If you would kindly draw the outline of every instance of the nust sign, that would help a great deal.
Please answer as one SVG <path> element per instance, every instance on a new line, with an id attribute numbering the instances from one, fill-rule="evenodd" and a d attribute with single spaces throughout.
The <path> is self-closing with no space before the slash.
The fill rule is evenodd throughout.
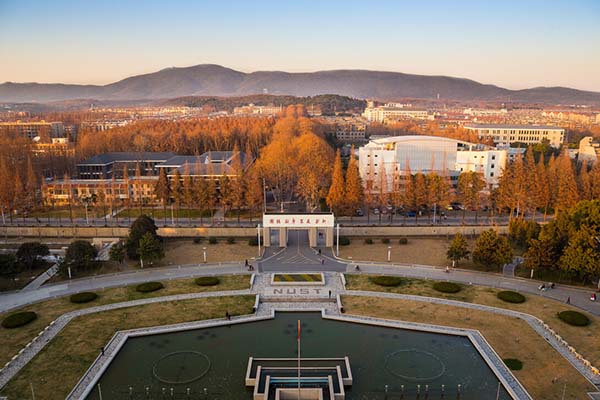
<path id="1" fill-rule="evenodd" d="M 265 214 L 263 216 L 263 227 L 268 228 L 321 228 L 334 227 L 334 214 Z"/>

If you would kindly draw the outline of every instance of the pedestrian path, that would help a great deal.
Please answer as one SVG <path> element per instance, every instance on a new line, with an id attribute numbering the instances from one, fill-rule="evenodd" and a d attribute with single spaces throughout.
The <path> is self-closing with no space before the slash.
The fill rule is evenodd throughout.
<path id="1" fill-rule="evenodd" d="M 44 272 L 38 276 L 32 281 L 23 288 L 22 287 L 21 291 L 30 291 L 35 290 L 39 288 L 46 282 L 58 273 L 59 268 L 58 264 L 54 264 Z"/>

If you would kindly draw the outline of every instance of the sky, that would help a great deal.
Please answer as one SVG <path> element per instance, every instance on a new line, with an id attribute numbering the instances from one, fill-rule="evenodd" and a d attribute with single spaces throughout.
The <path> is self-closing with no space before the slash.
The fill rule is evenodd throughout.
<path id="1" fill-rule="evenodd" d="M 103 84 L 173 66 L 182 67 L 205 63 L 218 64 L 241 71 L 280 70 L 293 72 L 335 69 L 371 69 L 429 75 L 445 75 L 468 78 L 513 89 L 541 86 L 565 86 L 600 92 L 600 0 L 442 1 L 268 0 L 228 1 L 224 0 L 170 1 L 99 0 L 69 1 L 0 0 L 0 81 Z"/>

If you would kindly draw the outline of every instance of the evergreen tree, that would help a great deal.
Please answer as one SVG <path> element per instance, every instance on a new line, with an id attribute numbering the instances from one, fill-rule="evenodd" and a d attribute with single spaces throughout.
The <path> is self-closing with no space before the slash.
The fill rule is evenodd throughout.
<path id="1" fill-rule="evenodd" d="M 120 241 L 111 246 L 109 253 L 110 260 L 120 263 L 124 263 L 123 262 L 125 258 L 126 250 L 124 244 Z"/>
<path id="2" fill-rule="evenodd" d="M 578 190 L 572 163 L 567 151 L 564 151 L 558 161 L 557 178 L 557 194 L 555 206 L 555 212 L 573 207 L 579 199 Z"/>
<path id="3" fill-rule="evenodd" d="M 182 182 L 181 175 L 178 169 L 176 169 L 172 179 L 171 184 L 171 195 L 174 201 L 174 204 L 177 211 L 176 216 L 176 220 L 178 224 L 178 216 L 181 205 L 184 201 L 184 197 L 183 186 Z"/>
<path id="4" fill-rule="evenodd" d="M 452 261 L 453 268 L 461 259 L 468 259 L 470 253 L 467 242 L 465 238 L 461 233 L 457 233 L 454 238 L 447 251 L 447 258 Z"/>
<path id="5" fill-rule="evenodd" d="M 354 215 L 355 211 L 363 204 L 364 196 L 363 186 L 359 172 L 358 165 L 354 152 L 354 147 L 352 147 L 346 174 L 346 184 L 345 188 L 346 204 L 349 209 L 350 215 Z"/>
<path id="6" fill-rule="evenodd" d="M 345 185 L 340 151 L 337 149 L 334 165 L 332 176 L 332 181 L 326 200 L 327 204 L 334 213 L 341 216 L 345 207 Z"/>
<path id="7" fill-rule="evenodd" d="M 473 260 L 475 263 L 481 266 L 488 267 L 500 268 L 505 264 L 511 262 L 513 257 L 512 250 L 508 241 L 505 237 L 499 237 L 493 229 L 482 232 L 482 233 L 477 240 L 472 254 Z"/>
<path id="8" fill-rule="evenodd" d="M 183 194 L 183 203 L 187 209 L 188 219 L 191 225 L 191 210 L 194 205 L 194 186 L 193 181 L 188 163 L 186 163 L 184 169 L 183 188 L 182 186 Z"/>
<path id="9" fill-rule="evenodd" d="M 129 235 L 125 244 L 126 249 L 128 258 L 133 259 L 137 259 L 138 255 L 139 240 L 148 232 L 154 236 L 158 237 L 157 232 L 158 229 L 153 219 L 146 215 L 141 215 L 135 220 L 131 226 L 129 231 Z"/>
<path id="10" fill-rule="evenodd" d="M 166 225 L 166 208 L 167 204 L 170 200 L 170 195 L 171 191 L 169 182 L 164 168 L 160 168 L 159 177 L 155 185 L 155 189 L 154 191 L 157 198 L 161 201 L 163 208 L 164 220 Z"/>
<path id="11" fill-rule="evenodd" d="M 138 254 L 140 259 L 140 263 L 142 268 L 144 267 L 144 261 L 149 262 L 150 264 L 161 259 L 165 256 L 163 248 L 161 243 L 157 237 L 153 235 L 149 232 L 148 232 L 143 235 L 139 241 Z"/>

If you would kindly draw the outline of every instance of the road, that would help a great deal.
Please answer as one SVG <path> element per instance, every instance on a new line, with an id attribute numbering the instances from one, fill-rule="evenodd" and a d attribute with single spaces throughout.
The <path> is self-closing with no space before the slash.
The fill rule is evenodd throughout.
<path id="1" fill-rule="evenodd" d="M 74 218 L 72 224 L 69 218 L 16 218 L 11 222 L 7 219 L 4 226 L 51 226 L 55 227 L 62 226 L 93 226 L 97 227 L 108 226 L 114 227 L 118 226 L 129 227 L 135 218 L 106 218 L 102 217 L 96 218 Z M 378 215 L 370 214 L 369 216 L 337 217 L 336 221 L 343 226 L 429 226 L 434 225 L 432 215 L 416 217 L 405 217 L 401 215 L 382 214 Z M 474 212 L 467 211 L 463 219 L 463 211 L 445 211 L 447 217 L 443 218 L 437 215 L 435 225 L 440 226 L 485 225 L 495 224 L 500 225 L 507 225 L 509 218 L 506 214 L 492 218 L 486 213 L 480 213 L 476 216 Z M 225 218 L 219 217 L 211 224 L 211 218 L 194 218 L 190 220 L 186 218 L 180 218 L 175 220 L 158 218 L 154 220 L 157 226 L 206 227 L 212 226 L 221 227 L 227 226 L 232 227 L 255 227 L 260 221 L 256 219 L 252 221 L 243 218 L 239 223 L 236 218 Z M 538 222 L 542 222 L 544 218 L 543 214 L 537 213 L 534 218 Z"/>

